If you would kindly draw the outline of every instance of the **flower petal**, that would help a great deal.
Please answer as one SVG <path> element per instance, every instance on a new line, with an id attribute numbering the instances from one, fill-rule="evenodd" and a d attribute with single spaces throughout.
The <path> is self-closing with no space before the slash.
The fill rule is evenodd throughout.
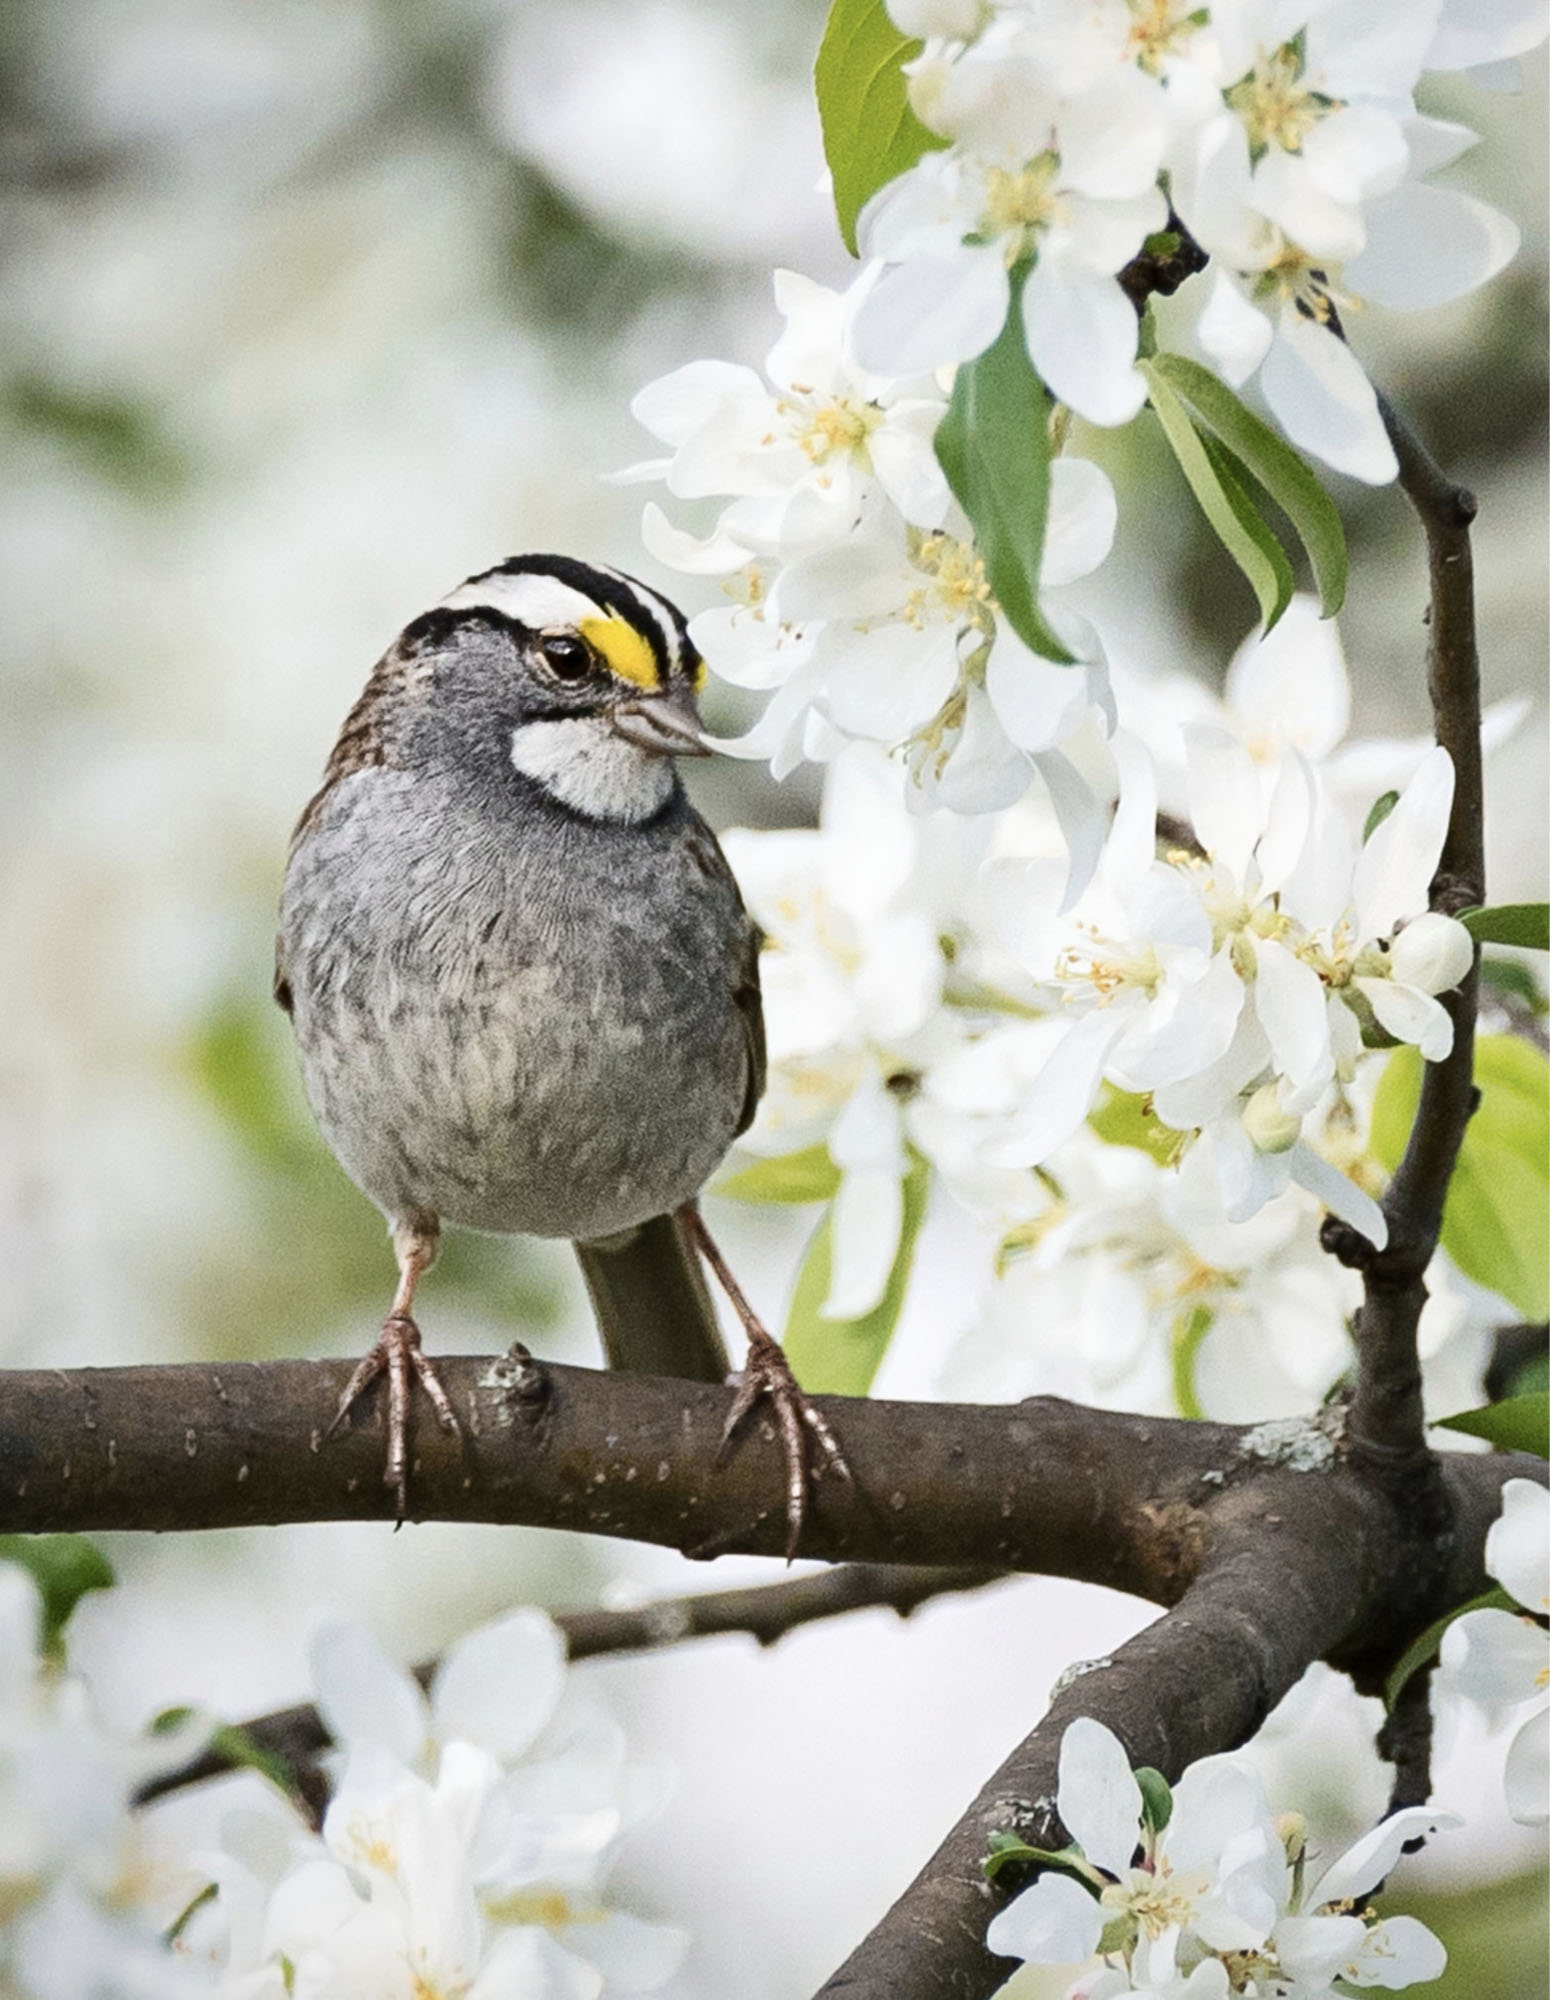
<path id="1" fill-rule="evenodd" d="M 1394 1039 L 1414 1045 L 1427 1061 L 1444 1061 L 1453 1047 L 1454 1031 L 1451 1018 L 1437 999 L 1395 979 L 1360 977 L 1353 982 L 1367 999 L 1378 1022 Z"/>
<path id="2" fill-rule="evenodd" d="M 1292 1087 L 1285 1108 L 1296 1111 L 1306 1110 L 1334 1073 L 1325 987 L 1315 971 L 1274 939 L 1261 939 L 1256 946 L 1257 972 L 1253 996 L 1260 1021 L 1270 1041 L 1277 1070 Z"/>
<path id="3" fill-rule="evenodd" d="M 1294 747 L 1314 761 L 1324 760 L 1344 737 L 1352 715 L 1350 685 L 1337 621 L 1320 617 L 1317 600 L 1301 592 L 1294 596 L 1276 627 L 1269 634 L 1254 633 L 1242 644 L 1229 667 L 1225 687 L 1226 701 L 1257 757 L 1274 747 Z"/>
<path id="4" fill-rule="evenodd" d="M 1290 305 L 1280 316 L 1276 334 L 1261 370 L 1261 383 L 1267 402 L 1290 439 L 1334 468 L 1369 484 L 1384 484 L 1396 478 L 1398 466 L 1384 429 L 1373 389 L 1353 352 L 1327 328 L 1302 318 Z"/>
<path id="5" fill-rule="evenodd" d="M 858 307 L 851 331 L 851 347 L 861 367 L 885 374 L 905 376 L 927 373 L 944 364 L 972 359 L 993 343 L 1005 320 L 1011 291 L 999 251 L 993 246 L 968 246 L 949 254 L 918 257 L 887 270 Z"/>
<path id="6" fill-rule="evenodd" d="M 826 705 L 831 719 L 843 731 L 885 743 L 897 743 L 931 719 L 946 701 L 957 678 L 957 634 L 946 625 L 920 631 L 901 620 L 844 636 L 826 681 Z"/>
<path id="7" fill-rule="evenodd" d="M 1487 1569 L 1533 1616 L 1550 1614 L 1550 1492 L 1533 1480 L 1511 1479 L 1502 1488 L 1503 1511 L 1486 1536 L 1485 1560 Z"/>
<path id="8" fill-rule="evenodd" d="M 1258 775 L 1244 746 L 1222 729 L 1195 724 L 1184 731 L 1188 770 L 1190 815 L 1194 830 L 1207 854 L 1230 870 L 1237 887 L 1245 886 L 1249 858 L 1263 828 L 1264 808 Z"/>
<path id="9" fill-rule="evenodd" d="M 1369 1894 L 1391 1873 L 1407 1843 L 1460 1827 L 1464 1821 L 1455 1813 L 1419 1805 L 1391 1814 L 1337 1859 L 1312 1885 L 1306 1899 L 1309 1908 L 1353 1901 Z"/>
<path id="10" fill-rule="evenodd" d="M 1097 1899 L 1070 1876 L 1051 1872 L 1044 1875 L 995 1916 L 986 1933 L 986 1945 L 993 1954 L 1036 1964 L 1078 1965 L 1095 1953 L 1104 1926 Z"/>
<path id="11" fill-rule="evenodd" d="M 1550 1710 L 1542 1710 L 1519 1730 L 1508 1752 L 1505 1773 L 1505 1788 L 1508 1811 L 1515 1820 L 1527 1825 L 1544 1825 L 1550 1815 Z"/>
<path id="12" fill-rule="evenodd" d="M 1367 840 L 1358 860 L 1352 886 L 1358 925 L 1358 942 L 1390 938 L 1399 922 L 1427 909 L 1429 888 L 1442 851 L 1454 795 L 1454 771 L 1449 753 L 1439 746 L 1428 752 L 1403 790 L 1392 811 Z"/>
<path id="13" fill-rule="evenodd" d="M 1060 1818 L 1088 1861 L 1116 1879 L 1128 1870 L 1138 1841 L 1143 1799 L 1126 1751 L 1112 1731 L 1094 1719 L 1080 1716 L 1066 1727 L 1059 1753 L 1057 1803 Z"/>
<path id="14" fill-rule="evenodd" d="M 431 1713 L 436 1734 L 442 1744 L 459 1737 L 480 1745 L 502 1763 L 513 1762 L 530 1748 L 558 1705 L 565 1674 L 566 1643 L 551 1620 L 540 1610 L 521 1610 L 467 1635 L 454 1644 L 438 1667 L 431 1688 Z"/>
<path id="15" fill-rule="evenodd" d="M 1506 1711 L 1535 1696 L 1550 1659 L 1550 1642 L 1543 1631 L 1528 1619 L 1498 1608 L 1482 1608 L 1457 1617 L 1444 1632 L 1440 1656 L 1447 1683 L 1460 1695 L 1477 1704 L 1495 1723 Z"/>
<path id="16" fill-rule="evenodd" d="M 1091 883 L 1103 853 L 1108 821 L 1106 809 L 1073 763 L 1059 750 L 1053 748 L 1033 754 L 1033 762 L 1044 784 L 1069 856 L 1066 876 L 1057 911 L 1061 916 L 1069 912 Z"/>
<path id="17" fill-rule="evenodd" d="M 1225 378 L 1234 388 L 1242 385 L 1262 363 L 1274 337 L 1274 327 L 1267 315 L 1251 304 L 1227 270 L 1219 268 L 1215 271 L 1207 304 L 1196 322 L 1196 333 L 1202 347 L 1217 364 Z"/>
<path id="18" fill-rule="evenodd" d="M 1286 1156 L 1292 1179 L 1322 1202 L 1330 1211 L 1362 1234 L 1378 1249 L 1384 1248 L 1388 1240 L 1387 1224 L 1382 1210 L 1375 1201 L 1304 1142 L 1297 1142 Z"/>
<path id="19" fill-rule="evenodd" d="M 390 1662 L 368 1628 L 360 1620 L 328 1619 L 316 1632 L 308 1652 L 317 1706 L 333 1740 L 346 1747 L 378 1746 L 405 1764 L 411 1764 L 426 1744 L 427 1705 L 410 1674 Z"/>
<path id="20" fill-rule="evenodd" d="M 1091 460 L 1063 455 L 1051 464 L 1048 515 L 1040 576 L 1041 588 L 1055 588 L 1088 575 L 1104 561 L 1112 548 L 1118 517 L 1117 501 L 1113 485 L 1107 474 Z"/>
<path id="21" fill-rule="evenodd" d="M 1128 1010 L 1117 1004 L 1105 1010 L 1097 1010 L 1078 1019 L 1055 1046 L 1024 1101 L 1010 1134 L 988 1150 L 991 1165 L 1015 1167 L 1040 1164 L 1083 1123 L 1092 1107 L 1111 1045 L 1128 1024 Z"/>
<path id="22" fill-rule="evenodd" d="M 1398 311 L 1426 310 L 1464 296 L 1493 278 L 1515 256 L 1522 236 L 1516 223 L 1494 208 L 1455 189 L 1408 180 L 1370 209 L 1365 248 L 1345 265 L 1345 281 L 1359 296 Z"/>
<path id="23" fill-rule="evenodd" d="M 1033 653 L 1006 625 L 999 628 L 987 662 L 985 688 L 1001 724 L 1011 741 L 1030 753 L 1050 748 L 1070 734 L 1075 722 L 1089 705 L 1085 677 L 1079 669 L 1055 664 Z"/>
<path id="24" fill-rule="evenodd" d="M 1029 276 L 1023 295 L 1024 326 L 1030 360 L 1053 395 L 1093 423 L 1110 426 L 1129 422 L 1146 400 L 1146 383 L 1135 366 L 1138 332 L 1136 313 L 1114 276 L 1092 270 L 1083 261 L 1048 241 Z"/>

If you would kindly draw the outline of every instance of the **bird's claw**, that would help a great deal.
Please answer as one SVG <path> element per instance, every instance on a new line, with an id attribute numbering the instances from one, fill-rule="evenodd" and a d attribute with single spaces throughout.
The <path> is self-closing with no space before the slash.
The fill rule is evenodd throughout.
<path id="1" fill-rule="evenodd" d="M 459 1436 L 460 1426 L 444 1386 L 422 1347 L 418 1325 L 407 1312 L 395 1312 L 385 1321 L 375 1347 L 357 1365 L 344 1388 L 324 1439 L 337 1434 L 357 1401 L 385 1374 L 388 1382 L 387 1446 L 383 1480 L 395 1493 L 395 1519 L 400 1525 L 407 1515 L 408 1421 L 412 1384 L 417 1383 L 430 1402 L 442 1429 Z"/>
<path id="2" fill-rule="evenodd" d="M 848 1482 L 853 1476 L 831 1427 L 798 1383 L 782 1348 L 766 1333 L 750 1327 L 748 1353 L 736 1393 L 724 1427 L 720 1457 L 724 1457 L 738 1429 L 760 1401 L 767 1399 L 772 1405 L 786 1467 L 787 1561 L 794 1559 L 806 1513 L 810 1477 L 810 1442 L 815 1442 L 821 1454 L 820 1471 L 826 1466 Z"/>

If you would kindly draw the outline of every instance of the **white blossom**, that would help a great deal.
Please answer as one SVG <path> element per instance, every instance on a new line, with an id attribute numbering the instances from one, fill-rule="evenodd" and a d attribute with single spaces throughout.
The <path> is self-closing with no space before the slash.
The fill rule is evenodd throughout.
<path id="1" fill-rule="evenodd" d="M 758 1155 L 777 1155 L 824 1143 L 842 1175 L 835 1206 L 830 1290 L 821 1310 L 830 1318 L 852 1318 L 877 1304 L 892 1266 L 902 1223 L 901 1179 L 907 1160 L 906 1104 L 925 1068 L 956 1043 L 962 1028 L 942 1005 L 947 967 L 936 905 L 947 900 L 948 881 L 933 893 L 930 863 L 933 834 L 956 840 L 954 831 L 907 813 L 901 772 L 872 747 L 855 744 L 829 766 L 819 829 L 757 833 L 735 829 L 723 838 L 749 908 L 768 940 L 761 967 L 769 1061 L 769 1084 L 743 1148 Z"/>
<path id="2" fill-rule="evenodd" d="M 1191 46 L 1210 49 L 1211 74 L 1223 86 L 1216 111 L 1192 128 L 1173 156 L 1172 193 L 1177 211 L 1213 261 L 1196 327 L 1197 338 L 1231 384 L 1240 385 L 1258 369 L 1266 400 L 1293 442 L 1355 478 L 1383 484 L 1398 470 L 1371 385 L 1343 337 L 1342 320 L 1368 301 L 1402 311 L 1440 304 L 1485 284 L 1516 252 L 1519 232 L 1507 218 L 1475 199 L 1425 179 L 1473 143 L 1475 134 L 1416 114 L 1412 93 L 1435 36 L 1437 6 L 1275 8 L 1266 0 L 1230 0 L 1211 9 L 1211 30 Z"/>
<path id="3" fill-rule="evenodd" d="M 1304 1122 L 1339 1079 L 1350 1075 L 1368 1021 L 1438 1061 L 1452 1048 L 1452 1021 L 1435 997 L 1466 971 L 1471 950 L 1454 919 L 1429 921 L 1415 947 L 1394 953 L 1404 924 L 1422 916 L 1447 826 L 1453 790 L 1451 759 L 1439 748 L 1425 758 L 1389 815 L 1358 853 L 1337 817 L 1321 808 L 1316 774 L 1295 754 L 1285 762 L 1268 797 L 1243 747 L 1218 730 L 1187 731 L 1191 820 L 1199 851 L 1155 852 L 1155 778 L 1140 745 L 1117 740 L 1124 778 L 1118 812 L 1096 882 L 1068 918 L 1052 924 L 1024 910 L 1027 961 L 1074 1020 L 992 1156 L 1009 1165 L 1041 1162 L 1086 1119 L 1103 1078 L 1125 1091 L 1149 1094 L 1164 1125 L 1208 1136 L 1229 1219 L 1243 1220 L 1295 1180 L 1381 1245 L 1387 1235 L 1376 1204 L 1320 1158 L 1303 1135 Z"/>
<path id="4" fill-rule="evenodd" d="M 320 1708 L 341 1747 L 337 1781 L 319 1840 L 298 1824 L 259 1855 L 243 1830 L 210 1865 L 225 1923 L 223 2000 L 278 2000 L 277 1967 L 293 2000 L 594 2000 L 603 1993 L 652 1991 L 676 1971 L 688 1939 L 673 1926 L 645 1922 L 608 1906 L 603 1880 L 622 1835 L 651 1812 L 658 1789 L 648 1773 L 626 1763 L 618 1733 L 608 1725 L 565 1725 L 563 1718 L 563 1641 L 543 1613 L 518 1612 L 459 1641 L 434 1674 L 428 1700 L 358 1624 L 336 1620 L 321 1628 L 312 1653 Z"/>
<path id="5" fill-rule="evenodd" d="M 1263 791 L 1270 793 L 1288 754 L 1294 751 L 1316 770 L 1321 801 L 1338 808 L 1353 839 L 1359 836 L 1372 805 L 1385 793 L 1404 787 L 1433 746 L 1432 736 L 1350 738 L 1352 689 L 1337 618 L 1322 617 L 1316 598 L 1298 592 L 1272 631 L 1252 630 L 1232 654 L 1220 697 L 1195 676 L 1141 674 L 1114 663 L 1114 690 L 1120 726 L 1146 743 L 1156 768 L 1160 806 L 1180 820 L 1189 814 L 1185 731 L 1193 725 L 1213 726 L 1235 737 L 1256 766 Z M 1530 710 L 1529 698 L 1517 695 L 1492 705 L 1482 718 L 1481 747 L 1488 755 L 1509 739 Z"/>
<path id="6" fill-rule="evenodd" d="M 1536 1482 L 1514 1478 L 1503 1485 L 1503 1510 L 1486 1536 L 1485 1567 L 1523 1608 L 1523 1616 L 1490 1607 L 1468 1612 L 1451 1623 L 1442 1637 L 1442 1682 L 1481 1707 L 1494 1723 L 1514 1710 L 1518 1718 L 1505 1765 L 1507 1806 L 1515 1820 L 1542 1825 L 1550 1815 L 1550 1641 L 1541 1622 L 1550 1612 L 1550 1494 Z"/>
<path id="7" fill-rule="evenodd" d="M 869 373 L 855 365 L 848 347 L 849 322 L 872 279 L 866 274 L 842 295 L 784 269 L 775 273 L 775 299 L 787 327 L 767 358 L 765 381 L 748 367 L 711 359 L 691 363 L 641 389 L 631 407 L 639 423 L 672 449 L 672 457 L 631 468 L 621 479 L 661 478 L 678 498 L 734 496 L 720 520 L 719 533 L 751 548 L 771 553 L 844 539 L 879 494 L 910 524 L 926 530 L 941 526 L 950 498 L 931 440 L 947 400 L 929 373 L 909 381 Z"/>
<path id="8" fill-rule="evenodd" d="M 999 810 L 1041 780 L 1059 808 L 1073 854 L 1094 851 L 1102 830 L 1097 804 L 1061 748 L 1096 715 L 1102 727 L 1113 719 L 1102 646 L 1091 626 L 1058 601 L 1059 590 L 1094 570 L 1111 549 L 1118 509 L 1110 480 L 1092 461 L 1062 454 L 1052 464 L 1040 579 L 1045 620 L 1080 665 L 1061 667 L 1032 653 L 1005 623 L 964 512 L 951 499 L 932 444 L 947 398 L 928 374 L 899 379 L 861 370 L 851 355 L 851 324 L 874 287 L 875 269 L 840 296 L 789 273 L 777 274 L 777 299 L 789 324 L 766 364 L 770 387 L 749 369 L 718 361 L 695 362 L 641 391 L 634 411 L 674 452 L 621 476 L 663 480 L 675 496 L 729 499 L 709 535 L 690 535 L 649 503 L 641 527 L 649 551 L 668 566 L 718 581 L 727 603 L 693 617 L 690 632 L 717 676 L 770 697 L 751 730 L 716 746 L 734 755 L 767 758 L 779 777 L 805 757 L 826 762 L 845 740 L 866 739 L 900 749 L 915 782 L 915 804 L 973 813 Z"/>
<path id="9" fill-rule="evenodd" d="M 198 1886 L 160 1857 L 144 1823 L 130 1811 L 131 1796 L 144 1780 L 183 1761 L 203 1744 L 207 1729 L 194 1717 L 160 1737 L 126 1738 L 107 1727 L 84 1679 L 43 1655 L 43 1607 L 32 1576 L 14 1564 L 0 1564 L 0 1988 L 22 2000 L 74 2000 L 87 1991 L 106 2000 L 158 2000 L 207 1990 L 193 1966 L 170 1953 L 161 1934 Z"/>
<path id="10" fill-rule="evenodd" d="M 1395 1989 L 1439 1976 L 1447 1960 L 1427 1927 L 1406 1916 L 1380 1919 L 1361 1902 L 1393 1868 L 1407 1842 L 1457 1824 L 1455 1816 L 1423 1807 L 1397 1812 L 1325 1868 L 1309 1857 L 1300 1821 L 1274 1821 L 1257 1777 L 1243 1762 L 1221 1755 L 1192 1764 L 1174 1789 L 1165 1826 L 1150 1822 L 1123 1746 L 1107 1727 L 1083 1716 L 1067 1726 L 1061 1745 L 1056 1809 L 1076 1848 L 1061 1868 L 1050 1867 L 991 1921 L 986 1939 L 991 1952 L 1040 1964 L 1078 1964 L 1102 1950 L 1105 1969 L 1076 1982 L 1067 2000 L 1133 1993 L 1225 2000 L 1229 1993 L 1296 1996 L 1296 2000 L 1333 2000 L 1336 1979 Z"/>
<path id="11" fill-rule="evenodd" d="M 858 356 L 872 368 L 905 376 L 973 358 L 993 342 L 1007 317 L 1015 274 L 1029 360 L 1056 396 L 1093 422 L 1112 426 L 1135 416 L 1145 398 L 1145 383 L 1136 368 L 1137 316 L 1115 276 L 1166 218 L 1166 204 L 1155 183 L 1167 132 L 1160 87 L 1137 71 L 1116 66 L 1085 100 L 1063 106 L 1017 55 L 1019 96 L 1013 123 L 1027 131 L 1023 147 L 1006 143 L 985 157 L 956 148 L 929 154 L 871 199 L 857 226 L 863 253 L 886 267 L 858 308 L 852 338 Z"/>

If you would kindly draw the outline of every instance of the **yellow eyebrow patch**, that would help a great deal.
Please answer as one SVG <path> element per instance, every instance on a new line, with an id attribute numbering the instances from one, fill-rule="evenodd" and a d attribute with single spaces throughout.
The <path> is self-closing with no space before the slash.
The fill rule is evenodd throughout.
<path id="1" fill-rule="evenodd" d="M 658 691 L 662 684 L 661 662 L 650 641 L 630 622 L 615 614 L 582 618 L 576 628 L 601 656 L 614 675 L 648 692 Z"/>

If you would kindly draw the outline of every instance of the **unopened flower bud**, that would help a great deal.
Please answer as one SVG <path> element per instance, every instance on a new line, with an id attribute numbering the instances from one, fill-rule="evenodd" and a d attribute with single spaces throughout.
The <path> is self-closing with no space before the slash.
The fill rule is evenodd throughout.
<path id="1" fill-rule="evenodd" d="M 1243 1127 L 1257 1150 L 1266 1154 L 1284 1153 L 1296 1144 L 1301 1135 L 1302 1118 L 1288 1113 L 1281 1104 L 1278 1086 L 1272 1082 L 1261 1087 L 1250 1097 L 1242 1113 Z"/>
<path id="2" fill-rule="evenodd" d="M 1392 977 L 1432 996 L 1453 989 L 1466 976 L 1473 962 L 1474 944 L 1466 927 L 1455 919 L 1437 912 L 1425 912 L 1406 925 L 1394 938 L 1389 952 Z"/>

